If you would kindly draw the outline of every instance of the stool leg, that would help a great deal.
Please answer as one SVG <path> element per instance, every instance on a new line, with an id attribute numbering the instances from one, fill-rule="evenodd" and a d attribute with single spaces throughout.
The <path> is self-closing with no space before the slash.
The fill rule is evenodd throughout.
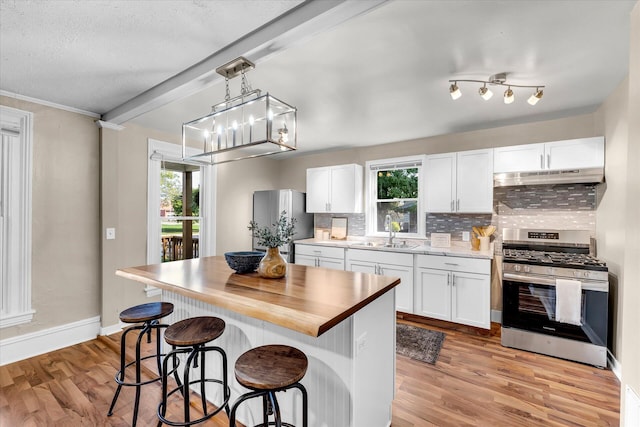
<path id="1" fill-rule="evenodd" d="M 271 412 L 270 407 L 270 402 L 268 399 L 268 394 L 265 393 L 263 396 L 263 426 L 267 427 L 268 425 L 269 420 L 268 420 L 270 412 Z"/>
<path id="2" fill-rule="evenodd" d="M 282 423 L 281 416 L 278 403 L 275 394 L 275 392 L 271 391 L 269 392 L 268 393 L 269 401 L 271 402 L 271 406 L 272 406 L 275 424 L 276 427 L 282 427 Z"/>
<path id="3" fill-rule="evenodd" d="M 303 427 L 308 427 L 308 398 L 306 389 L 301 383 L 297 383 L 290 386 L 299 389 L 302 395 L 303 415 Z"/>
<path id="4" fill-rule="evenodd" d="M 134 330 L 142 329 L 142 326 L 133 326 L 135 327 L 130 327 L 124 330 L 121 336 L 120 362 L 119 378 L 122 383 L 125 377 L 126 353 L 126 337 L 128 333 Z M 113 398 L 107 415 L 111 416 L 116 403 L 122 388 L 122 384 L 119 383 Z"/>
<path id="5" fill-rule="evenodd" d="M 150 339 L 151 328 L 149 324 L 145 322 L 144 329 L 140 333 L 137 340 L 136 345 L 136 383 L 141 383 L 141 343 L 142 339 L 146 333 Z M 132 427 L 136 427 L 140 399 L 141 385 L 135 385 L 136 391 L 134 405 Z"/>
<path id="6" fill-rule="evenodd" d="M 262 396 L 266 393 L 262 391 L 254 391 L 241 395 L 233 404 L 229 416 L 229 427 L 236 427 L 236 412 L 241 403 L 252 398 Z"/>
<path id="7" fill-rule="evenodd" d="M 172 359 L 174 364 L 173 367 L 175 369 L 176 354 L 172 352 L 172 353 L 166 356 L 163 363 L 162 376 L 162 400 L 158 409 L 159 420 L 157 426 L 158 427 L 162 426 L 162 419 L 166 416 L 168 384 L 168 364 L 170 359 Z"/>
<path id="8" fill-rule="evenodd" d="M 206 378 L 205 369 L 205 365 L 206 353 L 202 352 L 199 352 L 200 360 L 200 381 L 201 401 L 203 409 L 203 413 L 206 417 L 207 413 L 207 404 L 205 387 L 205 383 L 204 379 Z"/>

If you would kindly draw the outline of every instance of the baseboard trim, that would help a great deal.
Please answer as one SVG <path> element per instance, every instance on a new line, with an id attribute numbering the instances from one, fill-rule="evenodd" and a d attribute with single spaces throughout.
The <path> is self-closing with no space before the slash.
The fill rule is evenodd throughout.
<path id="1" fill-rule="evenodd" d="M 99 334 L 105 336 L 120 332 L 121 332 L 125 325 L 124 323 L 120 322 L 120 323 L 113 325 L 108 326 L 106 327 L 102 327 L 99 332 Z"/>
<path id="2" fill-rule="evenodd" d="M 0 345 L 2 349 L 0 353 L 0 366 L 22 360 L 66 347 L 96 338 L 100 329 L 100 316 L 94 317 L 47 329 L 1 340 Z"/>
<path id="3" fill-rule="evenodd" d="M 622 381 L 622 367 L 621 365 L 613 355 L 609 349 L 607 349 L 607 359 L 609 367 L 611 370 L 616 376 L 621 383 Z"/>

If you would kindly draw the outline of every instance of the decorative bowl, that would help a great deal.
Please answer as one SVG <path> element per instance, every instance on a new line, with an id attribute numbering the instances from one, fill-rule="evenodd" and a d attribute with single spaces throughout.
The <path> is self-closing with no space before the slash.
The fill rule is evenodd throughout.
<path id="1" fill-rule="evenodd" d="M 235 252 L 228 252 L 224 254 L 226 261 L 230 268 L 241 274 L 255 271 L 257 269 L 260 262 L 265 255 L 265 252 L 253 251 L 239 251 Z"/>

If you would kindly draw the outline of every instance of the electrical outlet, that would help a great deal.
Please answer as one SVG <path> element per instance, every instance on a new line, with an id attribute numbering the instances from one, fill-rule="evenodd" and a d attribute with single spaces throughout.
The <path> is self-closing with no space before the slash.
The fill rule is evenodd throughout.
<path id="1" fill-rule="evenodd" d="M 105 236 L 107 240 L 111 240 L 115 239 L 115 228 L 106 228 L 105 232 Z"/>
<path id="2" fill-rule="evenodd" d="M 470 233 L 467 231 L 463 231 L 462 234 L 462 241 L 470 241 Z"/>

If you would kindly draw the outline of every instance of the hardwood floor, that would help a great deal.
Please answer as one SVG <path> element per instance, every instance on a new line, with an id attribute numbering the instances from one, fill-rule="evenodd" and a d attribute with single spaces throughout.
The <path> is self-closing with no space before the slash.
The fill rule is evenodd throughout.
<path id="1" fill-rule="evenodd" d="M 437 363 L 431 366 L 402 356 L 397 356 L 396 395 L 393 406 L 393 427 L 452 426 L 617 426 L 619 422 L 619 383 L 611 371 L 522 351 L 505 348 L 500 345 L 499 330 L 496 326 L 491 334 L 479 335 L 474 330 L 462 331 L 450 329 L 443 323 L 429 322 L 428 328 L 445 332 L 446 338 Z M 134 390 L 130 387 L 124 388 L 112 417 L 106 416 L 115 388 L 113 377 L 119 365 L 119 334 L 96 339 L 43 355 L 0 367 L 0 426 L 127 426 L 131 424 Z M 155 426 L 157 422 L 155 413 L 160 395 L 160 387 L 158 383 L 147 386 L 142 394 L 138 426 Z M 202 425 L 227 426 L 227 420 L 223 414 Z M 180 407 L 169 405 L 168 413 L 178 413 Z M 399 322 L 422 326 L 409 320 L 399 318 Z"/>

